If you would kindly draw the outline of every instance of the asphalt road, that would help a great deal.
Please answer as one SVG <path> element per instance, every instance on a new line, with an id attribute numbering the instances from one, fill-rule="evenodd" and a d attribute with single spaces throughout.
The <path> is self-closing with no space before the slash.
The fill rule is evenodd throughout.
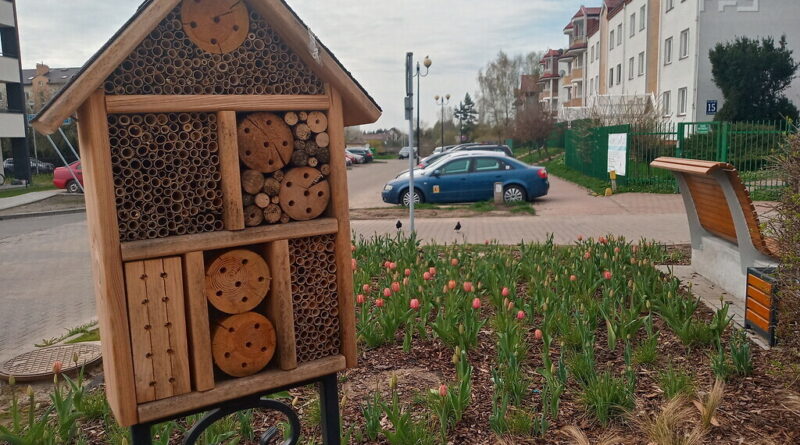
<path id="1" fill-rule="evenodd" d="M 390 160 L 378 160 L 368 164 L 354 165 L 348 172 L 348 180 L 350 199 L 350 209 L 362 209 L 384 207 L 390 207 L 393 205 L 384 203 L 381 198 L 381 192 L 385 184 L 396 177 L 399 172 L 408 169 L 408 160 L 401 160 L 394 159 Z"/>

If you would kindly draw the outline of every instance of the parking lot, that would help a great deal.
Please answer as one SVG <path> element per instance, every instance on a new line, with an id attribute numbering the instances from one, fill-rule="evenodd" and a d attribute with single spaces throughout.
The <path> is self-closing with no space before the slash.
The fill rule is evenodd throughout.
<path id="1" fill-rule="evenodd" d="M 399 172 L 408 169 L 408 160 L 401 160 L 393 159 L 391 160 L 377 160 L 368 164 L 355 165 L 348 170 L 348 180 L 350 203 L 350 209 L 362 209 L 386 207 L 392 207 L 392 204 L 387 204 L 382 201 L 381 196 L 381 192 L 385 184 L 390 180 L 395 178 Z"/>

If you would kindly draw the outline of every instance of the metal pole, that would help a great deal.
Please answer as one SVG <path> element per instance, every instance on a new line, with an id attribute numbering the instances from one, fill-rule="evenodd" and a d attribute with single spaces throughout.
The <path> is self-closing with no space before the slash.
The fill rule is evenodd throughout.
<path id="1" fill-rule="evenodd" d="M 444 98 L 442 102 L 441 113 L 441 145 L 443 148 L 445 144 L 444 141 Z"/>
<path id="2" fill-rule="evenodd" d="M 47 135 L 47 138 L 51 144 L 57 154 L 64 164 L 66 168 L 70 173 L 73 178 L 80 188 L 82 193 L 85 192 L 83 186 L 76 176 L 74 172 L 63 156 L 59 149 L 52 139 L 51 135 Z"/>
<path id="3" fill-rule="evenodd" d="M 420 65 L 418 61 L 416 66 L 417 86 L 417 106 L 416 139 L 418 147 L 418 150 L 421 150 L 421 137 L 420 122 L 421 104 L 420 106 L 421 88 L 420 84 L 421 74 Z"/>
<path id="4" fill-rule="evenodd" d="M 59 131 L 65 141 L 71 150 L 76 159 L 76 160 L 80 161 L 80 157 L 74 147 L 69 140 L 61 127 L 59 127 Z"/>
<path id="5" fill-rule="evenodd" d="M 413 88 L 413 53 L 408 51 L 407 56 L 406 72 L 407 74 L 407 96 L 406 100 L 407 116 L 409 123 L 409 187 L 408 191 L 409 195 L 409 227 L 412 234 L 415 232 L 415 199 L 416 194 L 414 186 L 414 163 L 416 155 L 414 147 L 413 97 L 414 93 Z"/>

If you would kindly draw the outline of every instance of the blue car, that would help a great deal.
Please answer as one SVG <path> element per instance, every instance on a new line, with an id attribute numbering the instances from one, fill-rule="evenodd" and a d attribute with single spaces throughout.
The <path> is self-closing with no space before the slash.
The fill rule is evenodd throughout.
<path id="1" fill-rule="evenodd" d="M 502 183 L 505 202 L 529 201 L 535 198 L 547 195 L 549 188 L 548 172 L 542 167 L 530 166 L 517 160 L 490 152 L 466 152 L 454 154 L 430 165 L 427 168 L 415 171 L 415 194 L 409 193 L 408 174 L 403 174 L 385 185 L 382 195 L 383 202 L 408 206 L 412 194 L 415 203 L 447 203 L 484 201 L 494 199 L 494 183 Z"/>

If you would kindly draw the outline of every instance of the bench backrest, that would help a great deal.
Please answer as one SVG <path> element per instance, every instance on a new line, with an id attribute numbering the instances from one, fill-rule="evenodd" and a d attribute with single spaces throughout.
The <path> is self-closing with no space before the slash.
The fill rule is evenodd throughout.
<path id="1" fill-rule="evenodd" d="M 767 240 L 761 232 L 759 219 L 749 193 L 733 165 L 726 163 L 688 159 L 664 157 L 660 157 L 651 163 L 652 167 L 665 169 L 681 175 L 685 181 L 691 195 L 700 224 L 704 229 L 713 234 L 738 245 L 739 241 L 737 235 L 734 220 L 720 181 L 724 180 L 729 182 L 737 198 L 737 205 L 741 208 L 754 247 L 760 252 L 768 256 L 776 256 L 767 245 Z M 723 175 L 716 174 L 719 170 Z"/>

